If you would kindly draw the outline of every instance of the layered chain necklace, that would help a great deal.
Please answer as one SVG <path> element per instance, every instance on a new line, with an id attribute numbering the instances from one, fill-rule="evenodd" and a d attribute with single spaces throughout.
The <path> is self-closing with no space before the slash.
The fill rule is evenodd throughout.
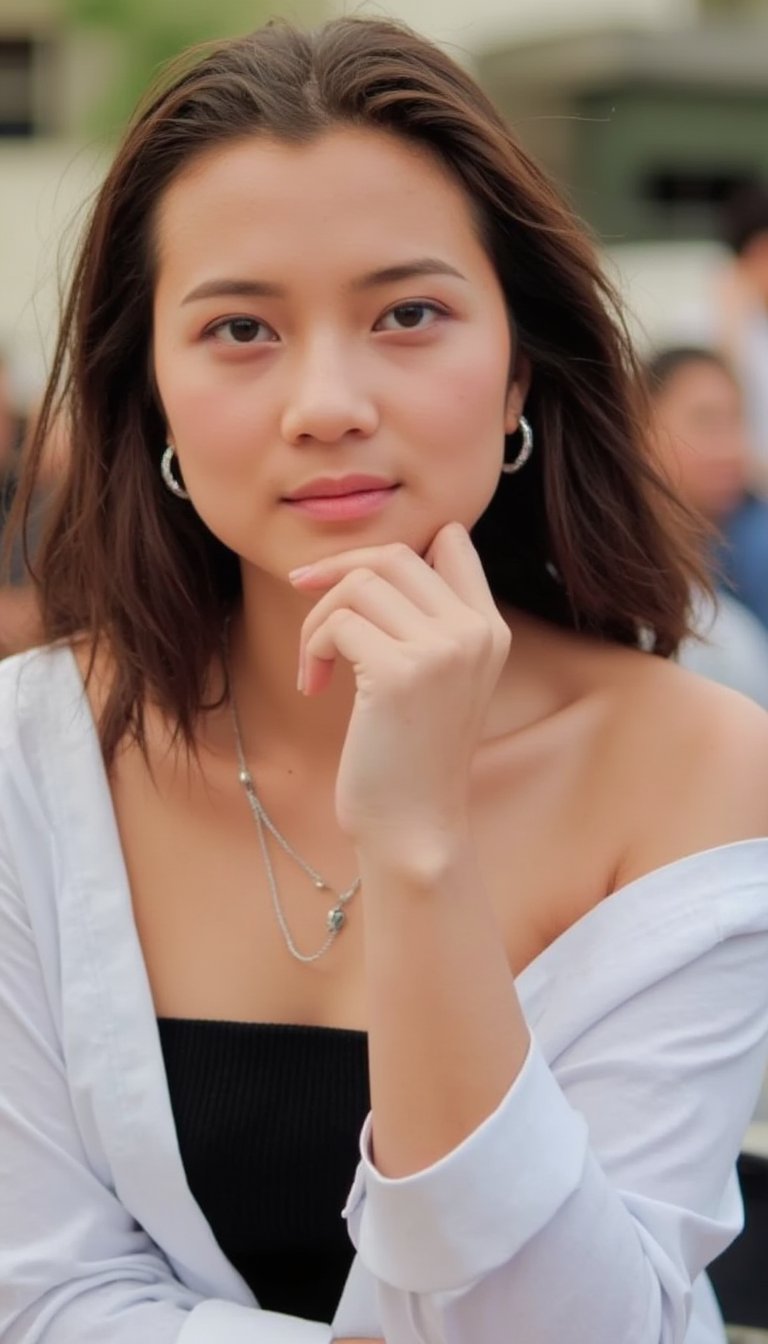
<path id="1" fill-rule="evenodd" d="M 295 850 L 270 819 L 257 795 L 251 774 L 245 759 L 241 730 L 232 685 L 231 669 L 227 658 L 229 672 L 230 702 L 238 764 L 238 779 L 244 790 L 257 828 L 262 856 L 276 919 L 289 952 L 297 960 L 305 964 L 317 961 L 329 950 L 344 927 L 347 919 L 346 906 L 362 885 L 359 875 L 345 891 L 338 892 L 309 864 Z M 304 872 L 319 892 L 330 892 L 335 902 L 326 915 L 327 936 L 319 949 L 309 954 L 301 952 L 297 947 L 290 931 L 280 898 L 267 840 L 267 830 L 284 851 Z"/>

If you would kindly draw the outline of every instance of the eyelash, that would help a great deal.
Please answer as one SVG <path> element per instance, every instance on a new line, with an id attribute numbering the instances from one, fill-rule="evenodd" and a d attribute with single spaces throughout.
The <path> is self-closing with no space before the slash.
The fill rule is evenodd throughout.
<path id="1" fill-rule="evenodd" d="M 409 300 L 397 304 L 387 310 L 378 321 L 382 321 L 387 317 L 393 314 L 404 310 L 418 308 L 430 312 L 436 317 L 448 317 L 448 310 L 444 307 L 432 301 L 420 300 Z M 414 330 L 421 331 L 423 327 L 411 328 L 399 328 L 402 331 Z"/>
<path id="2" fill-rule="evenodd" d="M 379 322 L 395 313 L 410 309 L 421 309 L 432 313 L 437 318 L 449 316 L 449 310 L 433 301 L 410 300 L 395 305 L 382 315 Z M 216 339 L 220 332 L 237 323 L 251 323 L 254 329 L 261 327 L 269 330 L 268 324 L 259 319 L 241 315 L 218 321 L 203 332 L 206 338 Z M 244 346 L 273 343 L 269 341 L 242 341 L 230 340 L 222 343 L 233 346 Z M 395 330 L 402 332 L 414 331 L 419 332 L 428 329 L 422 326 L 417 327 L 389 328 L 390 331 Z"/>

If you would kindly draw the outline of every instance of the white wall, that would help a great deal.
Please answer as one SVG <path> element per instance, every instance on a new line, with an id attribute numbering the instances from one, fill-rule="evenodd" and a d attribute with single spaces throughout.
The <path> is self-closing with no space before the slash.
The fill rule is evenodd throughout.
<path id="1" fill-rule="evenodd" d="M 85 204 L 103 172 L 104 160 L 94 149 L 55 142 L 0 141 L 0 345 L 10 360 L 12 385 L 20 405 L 25 407 L 38 391 L 53 342 L 58 314 L 58 280 L 75 239 Z"/>
<path id="2" fill-rule="evenodd" d="M 622 297 L 629 329 L 637 349 L 644 357 L 654 349 L 666 345 L 689 344 L 705 344 L 712 339 L 711 315 L 707 323 L 707 308 L 710 303 L 714 278 L 728 257 L 726 249 L 716 242 L 680 242 L 625 243 L 606 250 L 603 260 L 605 269 Z"/>

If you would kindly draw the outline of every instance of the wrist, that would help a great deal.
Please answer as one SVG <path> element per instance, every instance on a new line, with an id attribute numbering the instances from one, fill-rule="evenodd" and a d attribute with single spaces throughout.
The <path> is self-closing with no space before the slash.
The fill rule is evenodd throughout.
<path id="1" fill-rule="evenodd" d="M 468 821 L 464 816 L 414 825 L 412 821 L 406 825 L 367 835 L 356 843 L 359 871 L 364 887 L 370 889 L 384 882 L 389 890 L 400 889 L 413 894 L 427 893 L 433 890 L 444 890 L 451 874 L 465 867 L 473 851 Z"/>

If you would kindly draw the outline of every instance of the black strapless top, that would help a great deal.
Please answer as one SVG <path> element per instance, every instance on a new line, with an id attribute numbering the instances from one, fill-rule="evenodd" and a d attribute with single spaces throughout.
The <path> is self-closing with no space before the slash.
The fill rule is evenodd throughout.
<path id="1" fill-rule="evenodd" d="M 359 1157 L 359 1132 L 370 1106 L 366 1033 L 322 1027 L 159 1018 L 158 1024 L 180 1150 L 189 1186 L 224 1253 L 248 1283 L 263 1308 L 330 1324 L 354 1256 L 342 1213 Z"/>

